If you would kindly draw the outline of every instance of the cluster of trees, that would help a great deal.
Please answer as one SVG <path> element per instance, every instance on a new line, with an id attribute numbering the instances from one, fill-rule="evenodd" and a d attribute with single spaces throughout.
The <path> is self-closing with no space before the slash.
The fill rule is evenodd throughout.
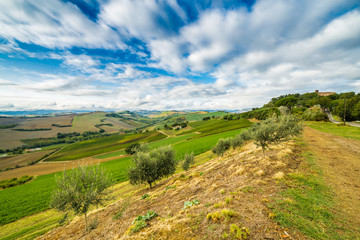
<path id="1" fill-rule="evenodd" d="M 214 119 L 216 117 L 214 115 L 211 117 L 207 116 L 209 117 L 205 117 L 201 120 L 206 121 L 207 121 L 211 119 L 211 118 Z"/>
<path id="2" fill-rule="evenodd" d="M 235 148 L 243 145 L 246 141 L 253 140 L 256 145 L 262 148 L 263 153 L 265 156 L 265 151 L 269 146 L 271 144 L 276 144 L 287 139 L 287 138 L 298 135 L 302 132 L 303 127 L 301 123 L 299 118 L 291 115 L 286 115 L 278 116 L 274 115 L 274 116 L 263 121 L 258 123 L 253 124 L 251 128 L 242 132 L 238 135 L 232 138 L 220 139 L 212 151 L 218 155 L 222 155 L 224 152 L 232 147 Z"/>
<path id="3" fill-rule="evenodd" d="M 347 121 L 351 121 L 360 120 L 360 93 L 356 94 L 353 92 L 349 92 L 337 94 L 337 93 L 327 96 L 320 96 L 314 92 L 315 93 L 295 94 L 283 95 L 279 97 L 273 99 L 267 104 L 263 107 L 286 106 L 290 109 L 291 113 L 295 113 L 299 114 L 299 112 L 305 113 L 304 109 L 312 107 L 317 105 L 321 107 L 323 111 L 328 110 L 333 114 L 338 116 Z"/>
<path id="4" fill-rule="evenodd" d="M 164 124 L 164 129 L 167 130 L 174 130 L 172 129 L 178 130 L 180 128 L 186 128 L 188 123 L 187 121 L 185 122 L 178 122 L 180 123 L 176 122 L 174 123 L 170 126 L 169 126 L 166 124 Z"/>
<path id="5" fill-rule="evenodd" d="M 344 120 L 344 116 L 347 121 L 351 121 L 360 120 L 360 93 L 356 94 L 354 92 L 350 92 L 337 94 L 337 93 L 327 96 L 320 96 L 316 92 L 312 93 L 283 95 L 276 98 L 272 98 L 272 100 L 261 108 L 255 108 L 250 111 L 238 114 L 224 115 L 222 119 L 229 120 L 237 120 L 243 118 L 254 118 L 260 120 L 264 120 L 276 114 L 278 117 L 284 110 L 284 112 L 295 115 L 305 120 L 316 121 L 328 120 L 327 114 L 324 112 L 328 111 Z"/>
<path id="6" fill-rule="evenodd" d="M 260 120 L 264 120 L 274 115 L 274 114 L 279 115 L 280 115 L 280 112 L 278 108 L 276 107 L 271 107 L 269 108 L 255 108 L 251 111 L 246 112 L 238 114 L 226 115 L 223 116 L 223 119 L 226 120 L 230 120 L 249 119 L 254 118 Z"/>

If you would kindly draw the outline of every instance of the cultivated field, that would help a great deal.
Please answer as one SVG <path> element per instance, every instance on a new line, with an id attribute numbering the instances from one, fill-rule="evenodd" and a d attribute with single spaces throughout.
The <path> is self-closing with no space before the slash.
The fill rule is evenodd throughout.
<path id="1" fill-rule="evenodd" d="M 50 150 L 46 150 L 48 151 L 41 151 L 25 153 L 20 155 L 3 157 L 0 157 L 0 169 L 13 168 L 17 165 L 18 166 L 25 166 L 32 162 L 33 162 L 39 159 L 46 154 L 47 154 L 53 151 Z M 4 174 L 0 172 L 0 179 L 2 178 L 2 174 Z"/>
<path id="2" fill-rule="evenodd" d="M 77 132 L 81 133 L 85 131 L 99 131 L 101 127 L 104 130 L 109 133 L 119 132 L 119 130 L 124 129 L 132 129 L 135 127 L 133 126 L 123 122 L 118 118 L 106 117 L 106 113 L 102 112 L 97 112 L 95 113 L 89 113 L 78 115 L 74 118 L 73 125 L 71 129 L 71 132 Z M 111 124 L 114 126 L 108 126 L 104 125 L 97 127 L 94 126 L 100 124 Z"/>
<path id="3" fill-rule="evenodd" d="M 221 117 L 228 114 L 227 112 L 219 111 L 217 112 L 203 112 L 187 113 L 185 116 L 187 121 L 201 121 L 203 118 L 208 117 L 212 118 L 213 116 L 216 117 Z"/>
<path id="4" fill-rule="evenodd" d="M 16 123 L 19 125 L 11 129 L 32 129 L 51 128 L 51 130 L 37 131 L 16 131 L 9 129 L 0 129 L 0 149 L 8 149 L 20 146 L 24 144 L 20 141 L 24 139 L 41 138 L 45 138 L 56 137 L 57 133 L 69 133 L 71 128 L 72 127 L 60 127 L 52 126 L 52 124 L 56 124 L 61 126 L 68 125 L 72 125 L 73 116 L 60 116 L 43 118 L 0 118 L 0 121 L 4 121 L 6 119 L 7 123 L 5 124 Z M 10 120 L 13 119 L 13 122 Z"/>
<path id="5" fill-rule="evenodd" d="M 149 142 L 161 139 L 167 137 L 159 132 L 144 132 L 146 133 L 133 134 L 129 134 L 115 135 L 98 138 L 73 144 L 63 149 L 52 156 L 46 159 L 46 161 L 56 161 L 73 160 L 83 158 L 100 154 L 125 148 L 129 145 L 135 142 L 142 141 L 147 141 Z"/>

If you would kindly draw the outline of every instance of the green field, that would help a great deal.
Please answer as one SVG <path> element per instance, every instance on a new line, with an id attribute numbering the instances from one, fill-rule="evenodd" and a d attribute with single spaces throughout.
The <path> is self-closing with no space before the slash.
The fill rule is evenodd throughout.
<path id="1" fill-rule="evenodd" d="M 135 142 L 140 141 L 144 141 L 149 142 L 161 139 L 167 137 L 159 132 L 144 132 L 146 133 L 116 135 L 99 138 L 73 144 L 63 149 L 46 160 L 49 161 L 58 161 L 71 160 L 83 158 L 100 154 L 112 151 L 123 149 Z"/>
<path id="2" fill-rule="evenodd" d="M 173 146 L 176 151 L 176 157 L 178 160 L 182 160 L 185 154 L 185 153 L 189 153 L 193 152 L 195 156 L 196 155 L 203 153 L 212 149 L 220 138 L 225 138 L 232 137 L 240 133 L 247 128 L 243 128 L 216 134 L 210 135 L 199 138 L 191 139 L 187 141 L 181 142 Z"/>
<path id="3" fill-rule="evenodd" d="M 251 122 L 250 121 L 246 119 L 234 120 L 230 121 L 219 119 L 212 119 L 212 120 L 189 123 L 189 126 L 193 127 L 193 129 L 186 131 L 180 134 L 185 134 L 197 132 L 201 132 L 201 134 L 193 137 L 197 138 L 210 135 L 219 133 L 232 130 L 251 126 Z"/>
<path id="4" fill-rule="evenodd" d="M 328 133 L 348 138 L 360 140 L 360 129 L 359 127 L 345 126 L 328 122 L 306 122 L 306 126 L 307 125 L 317 130 Z"/>
<path id="5" fill-rule="evenodd" d="M 218 112 L 201 113 L 189 113 L 185 115 L 187 121 L 200 121 L 205 117 L 211 117 L 212 119 L 212 116 L 217 117 L 221 117 L 225 115 L 229 114 L 229 113 L 221 111 L 216 111 Z"/>
<path id="6" fill-rule="evenodd" d="M 176 137 L 166 138 L 156 141 L 152 142 L 149 143 L 148 146 L 153 149 L 164 145 L 172 145 L 181 141 L 183 141 L 196 135 L 197 134 L 193 133 L 191 134 L 185 135 Z M 123 150 L 112 152 L 97 156 L 95 158 L 99 159 L 103 159 L 120 156 L 120 155 L 124 155 L 126 154 L 124 148 Z"/>

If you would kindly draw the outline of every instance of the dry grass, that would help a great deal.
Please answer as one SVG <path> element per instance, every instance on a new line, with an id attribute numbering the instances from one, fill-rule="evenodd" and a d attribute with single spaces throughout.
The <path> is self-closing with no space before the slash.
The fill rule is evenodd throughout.
<path id="1" fill-rule="evenodd" d="M 270 218 L 266 203 L 278 190 L 278 185 L 273 177 L 281 171 L 285 176 L 289 169 L 297 166 L 296 162 L 294 144 L 284 144 L 282 149 L 267 151 L 267 157 L 263 158 L 261 152 L 252 144 L 248 144 L 240 150 L 233 150 L 228 152 L 222 157 L 215 158 L 203 164 L 192 168 L 186 173 L 179 173 L 159 183 L 151 190 L 143 186 L 142 187 L 130 186 L 126 182 L 116 186 L 116 196 L 121 196 L 120 200 L 116 201 L 107 207 L 96 211 L 92 216 L 97 216 L 99 223 L 97 228 L 89 232 L 84 233 L 84 223 L 83 218 L 78 218 L 68 225 L 58 228 L 41 237 L 40 239 L 186 239 L 220 239 L 225 235 L 231 236 L 230 228 L 244 230 L 249 229 L 251 239 L 262 239 L 266 238 L 280 239 L 285 232 Z M 139 215 L 145 214 L 149 210 L 154 211 L 160 216 L 149 221 L 149 225 L 137 233 L 128 234 L 133 220 Z M 184 210 L 184 201 L 191 201 L 197 199 L 200 203 Z M 122 216 L 114 221 L 113 217 L 121 208 Z M 285 156 L 279 152 L 283 149 L 293 149 Z M 300 239 L 298 235 L 290 231 L 286 230 L 293 238 Z M 140 197 L 147 193 L 151 196 L 144 199 Z M 215 218 L 206 219 L 209 214 Z M 172 188 L 165 188 L 172 185 Z"/>

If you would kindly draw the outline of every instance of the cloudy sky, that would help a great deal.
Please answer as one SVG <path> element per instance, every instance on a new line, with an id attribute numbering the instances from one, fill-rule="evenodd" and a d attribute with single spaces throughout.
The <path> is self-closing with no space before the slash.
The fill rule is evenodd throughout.
<path id="1" fill-rule="evenodd" d="M 311 92 L 315 90 L 343 92 L 348 91 L 360 92 L 360 4 L 358 0 L 255 0 L 240 1 L 144 0 L 1 0 L 0 5 L 0 110 L 67 109 L 105 110 L 144 109 L 220 109 L 229 110 L 261 106 L 272 98 L 282 94 Z"/>

